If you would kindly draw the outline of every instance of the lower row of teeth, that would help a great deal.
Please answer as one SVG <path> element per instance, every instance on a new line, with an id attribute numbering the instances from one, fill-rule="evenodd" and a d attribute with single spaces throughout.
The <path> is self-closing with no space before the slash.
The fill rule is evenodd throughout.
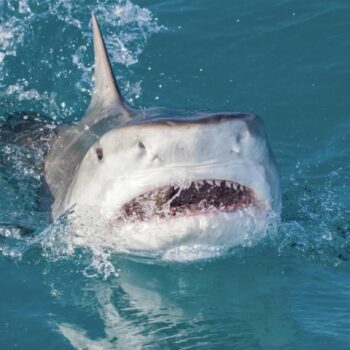
<path id="1" fill-rule="evenodd" d="M 122 214 L 120 218 L 124 220 L 137 219 L 146 220 L 149 218 L 156 216 L 161 217 L 181 215 L 188 214 L 192 214 L 196 212 L 205 212 L 224 211 L 222 212 L 238 209 L 236 208 L 240 206 L 238 204 L 234 205 L 223 205 L 223 204 L 218 207 L 210 205 L 203 203 L 193 204 L 187 206 L 175 207 L 170 207 L 166 209 L 153 211 L 151 208 L 142 208 L 147 210 L 140 211 L 136 210 L 130 215 L 125 214 L 127 213 Z"/>

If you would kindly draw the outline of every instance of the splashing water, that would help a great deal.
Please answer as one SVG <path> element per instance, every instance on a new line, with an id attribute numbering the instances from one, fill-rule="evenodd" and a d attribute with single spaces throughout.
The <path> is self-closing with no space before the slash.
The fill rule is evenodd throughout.
<path id="1" fill-rule="evenodd" d="M 0 70 L 0 86 L 4 87 L 1 97 L 7 105 L 11 103 L 16 106 L 16 110 L 37 109 L 61 122 L 76 117 L 80 118 L 88 102 L 92 84 L 91 78 L 92 72 L 91 31 L 89 18 L 92 12 L 102 19 L 102 25 L 112 62 L 128 67 L 137 63 L 149 37 L 156 33 L 166 30 L 165 26 L 158 25 L 158 21 L 149 10 L 134 4 L 127 0 L 111 4 L 107 1 L 89 2 L 84 7 L 69 1 L 58 1 L 52 4 L 44 1 L 24 0 L 15 5 L 5 1 L 0 3 L 0 8 L 3 14 L 2 23 L 0 27 L 0 59 L 2 63 Z M 131 101 L 135 98 L 139 98 L 141 93 L 140 87 L 141 81 L 118 74 L 120 81 L 127 81 L 127 85 L 122 87 L 125 94 Z M 67 83 L 70 88 L 70 93 L 66 95 L 56 93 Z M 51 28 L 53 24 L 63 29 L 57 35 L 52 32 Z M 65 33 L 71 31 L 75 33 L 75 37 L 68 40 Z M 50 36 L 56 35 L 54 42 Z M 41 43 L 40 47 L 32 44 Z M 39 103 L 33 103 L 35 99 Z"/>
<path id="2" fill-rule="evenodd" d="M 77 104 L 82 105 L 88 100 L 92 85 L 91 80 L 91 56 L 88 52 L 91 44 L 91 35 L 88 23 L 80 19 L 92 11 L 103 20 L 103 29 L 106 34 L 106 41 L 113 63 L 129 66 L 136 64 L 150 36 L 166 29 L 150 11 L 127 0 L 112 4 L 107 1 L 100 1 L 96 4 L 91 3 L 84 7 L 79 6 L 69 1 L 59 1 L 53 4 L 37 1 L 23 0 L 15 6 L 6 1 L 1 3 L 4 16 L 0 29 L 2 65 L 0 71 L 4 88 L 1 96 L 5 110 L 15 103 L 19 110 L 30 104 L 42 110 L 60 123 L 72 117 L 73 112 L 82 110 L 71 103 L 72 99 L 65 99 L 57 94 L 57 85 L 52 85 L 53 80 L 75 80 L 75 91 L 80 92 Z M 12 200 L 2 211 L 3 224 L 1 228 L 2 236 L 7 238 L 1 249 L 4 254 L 18 256 L 38 242 L 56 258 L 72 254 L 77 247 L 83 246 L 93 250 L 94 262 L 91 264 L 104 273 L 114 272 L 109 260 L 114 250 L 110 249 L 112 241 L 98 242 L 99 234 L 87 237 L 86 232 L 76 237 L 66 225 L 54 224 L 45 230 L 45 237 L 42 241 L 19 234 L 34 225 L 34 231 L 42 231 L 44 220 L 38 220 L 37 209 L 34 201 L 42 180 L 42 175 L 37 169 L 38 159 L 43 155 L 11 144 L 2 144 L 1 153 L 4 162 L 13 164 L 9 175 L 2 173 L 3 190 Z M 277 234 L 269 234 L 268 238 L 281 255 L 287 250 L 298 251 L 307 256 L 329 259 L 335 263 L 339 263 L 348 256 L 348 226 L 343 224 L 349 216 L 349 212 L 338 200 L 333 184 L 348 169 L 340 168 L 336 171 L 331 171 L 324 182 L 320 196 L 313 193 L 308 179 L 304 179 L 299 162 L 296 167 L 297 173 L 290 176 L 284 195 L 285 213 L 293 213 L 294 217 L 285 216 Z M 51 77 L 46 85 L 51 89 L 40 90 L 39 79 L 44 74 L 34 68 L 28 69 L 26 78 L 11 71 L 20 57 L 21 65 L 28 66 L 33 62 L 34 52 L 28 52 L 27 48 L 32 42 L 47 37 L 44 28 L 38 29 L 35 24 L 40 19 L 53 21 L 67 29 L 78 28 L 76 41 L 65 41 L 64 36 L 59 38 L 60 49 L 43 46 L 45 53 L 41 59 L 44 69 L 51 69 Z M 186 260 L 194 258 L 206 258 L 220 255 L 229 247 L 217 246 L 205 246 L 193 244 L 163 251 L 163 258 Z M 127 96 L 131 101 L 142 94 L 141 81 L 126 80 L 124 84 Z M 245 246 L 252 246 L 258 241 L 248 237 Z M 119 237 L 115 240 L 120 249 L 123 239 Z M 19 76 L 15 82 L 9 79 L 14 76 Z M 58 62 L 58 67 L 53 71 L 54 62 Z M 315 200 L 319 209 L 315 213 Z M 14 187 L 8 186 L 11 181 L 15 183 Z M 106 266 L 102 267 L 100 262 L 105 262 Z M 70 69 L 66 67 L 70 59 Z M 21 197 L 21 207 L 17 206 Z M 79 40 L 85 43 L 79 46 Z M 121 247 L 120 251 L 128 252 Z"/>
<path id="3" fill-rule="evenodd" d="M 348 63 L 350 40 L 348 36 L 347 1 L 332 4 L 309 1 L 252 3 L 163 1 L 139 2 L 124 0 L 88 0 L 83 4 L 69 0 L 50 2 L 40 0 L 0 1 L 0 125 L 19 112 L 32 113 L 57 125 L 79 119 L 85 111 L 91 95 L 92 56 L 90 18 L 92 10 L 100 21 L 118 80 L 127 99 L 134 104 L 150 105 L 159 100 L 173 107 L 254 111 L 262 115 L 280 168 L 283 194 L 283 210 L 280 224 L 263 238 L 247 235 L 243 245 L 235 248 L 219 245 L 191 244 L 175 247 L 170 244 L 156 254 L 134 254 L 122 246 L 131 234 L 126 231 L 113 236 L 74 231 L 65 215 L 55 224 L 48 224 L 50 214 L 42 187 L 41 150 L 12 144 L 0 131 L 0 257 L 1 285 L 0 348 L 36 348 L 43 345 L 54 348 L 165 348 L 312 349 L 349 349 L 349 306 L 350 203 L 349 188 L 350 182 L 348 96 Z"/>

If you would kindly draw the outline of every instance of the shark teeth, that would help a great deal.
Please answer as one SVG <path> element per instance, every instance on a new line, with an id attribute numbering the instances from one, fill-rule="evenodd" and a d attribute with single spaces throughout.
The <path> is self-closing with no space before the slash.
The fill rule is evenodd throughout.
<path id="1" fill-rule="evenodd" d="M 214 186 L 221 187 L 221 186 L 225 187 L 229 189 L 238 190 L 244 190 L 245 186 L 237 183 L 233 181 L 225 180 L 213 180 L 209 179 L 211 180 L 200 180 L 194 181 L 190 183 L 185 183 L 184 185 L 180 186 L 182 189 L 187 189 L 193 185 L 194 186 L 198 189 L 203 186 Z M 174 186 L 177 187 L 179 186 Z"/>
<path id="2" fill-rule="evenodd" d="M 119 218 L 124 221 L 150 220 L 154 217 L 162 218 L 187 215 L 196 215 L 216 212 L 225 213 L 239 210 L 251 205 L 258 205 L 253 191 L 249 188 L 233 181 L 212 179 L 203 179 L 190 182 L 185 181 L 180 184 L 174 185 L 168 185 L 143 194 L 138 196 L 123 206 Z"/>

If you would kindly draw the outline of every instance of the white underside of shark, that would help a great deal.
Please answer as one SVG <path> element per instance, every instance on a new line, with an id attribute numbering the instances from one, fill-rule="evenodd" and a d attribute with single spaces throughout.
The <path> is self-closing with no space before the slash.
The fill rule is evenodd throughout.
<path id="1" fill-rule="evenodd" d="M 54 197 L 52 212 L 55 220 L 69 211 L 68 217 L 78 242 L 83 245 L 103 244 L 124 252 L 166 252 L 170 259 L 173 252 L 190 247 L 203 247 L 210 250 L 233 247 L 264 236 L 270 227 L 278 221 L 281 205 L 279 178 L 260 118 L 252 114 L 236 113 L 199 113 L 171 112 L 163 109 L 134 110 L 124 101 L 115 82 L 105 46 L 95 16 L 92 20 L 95 56 L 95 87 L 91 102 L 86 114 L 78 124 L 62 128 L 46 159 L 45 168 L 46 180 Z"/>

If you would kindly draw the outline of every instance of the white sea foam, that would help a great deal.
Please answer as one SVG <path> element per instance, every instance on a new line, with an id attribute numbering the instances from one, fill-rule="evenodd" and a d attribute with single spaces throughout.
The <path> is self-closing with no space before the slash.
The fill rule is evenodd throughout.
<path id="1" fill-rule="evenodd" d="M 118 271 L 111 261 L 113 254 L 117 253 L 130 254 L 146 258 L 155 258 L 160 261 L 192 261 L 218 257 L 224 255 L 233 247 L 238 245 L 249 246 L 255 245 L 261 238 L 265 236 L 274 219 L 259 216 L 247 209 L 242 212 L 224 215 L 218 215 L 215 219 L 209 215 L 176 219 L 171 222 L 171 230 L 167 220 L 162 219 L 146 222 L 126 224 L 108 229 L 105 222 L 94 215 L 93 210 L 90 216 L 84 213 L 84 219 L 78 227 L 70 220 L 80 214 L 73 210 L 66 218 L 63 226 L 53 226 L 47 232 L 42 242 L 47 257 L 53 259 L 72 254 L 76 248 L 89 250 L 92 254 L 91 264 L 85 269 L 85 274 L 90 277 L 98 275 L 106 277 L 111 275 L 118 276 Z"/>
<path id="2" fill-rule="evenodd" d="M 25 90 L 25 86 L 24 88 L 23 85 L 16 83 L 18 84 L 15 84 L 9 85 L 6 91 L 7 95 L 16 95 L 16 97 L 19 101 L 26 100 L 33 100 L 31 99 L 38 100 L 47 100 L 49 97 L 47 93 L 41 94 L 36 90 L 34 89 Z"/>
<path id="3" fill-rule="evenodd" d="M 7 56 L 16 56 L 16 46 L 22 44 L 25 36 L 24 29 L 24 25 L 20 20 L 15 17 L 10 17 L 7 21 L 3 21 L 0 25 L 0 52 L 2 53 L 2 57 L 1 62 Z"/>

